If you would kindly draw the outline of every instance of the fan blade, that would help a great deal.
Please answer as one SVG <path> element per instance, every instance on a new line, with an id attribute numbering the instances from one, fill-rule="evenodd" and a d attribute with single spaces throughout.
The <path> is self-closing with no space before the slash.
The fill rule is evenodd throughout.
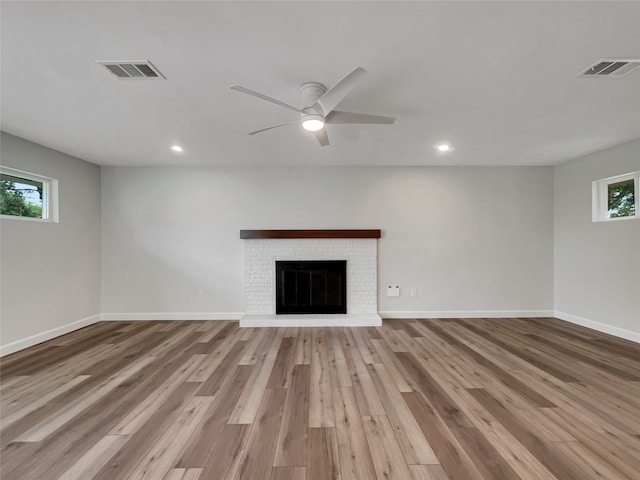
<path id="1" fill-rule="evenodd" d="M 333 111 L 325 118 L 326 124 L 393 124 L 397 118 L 383 116 L 341 111 Z"/>
<path id="2" fill-rule="evenodd" d="M 315 131 L 315 136 L 319 142 L 321 146 L 328 146 L 329 144 L 329 140 L 326 128 L 322 128 L 322 129 L 316 132 Z"/>
<path id="3" fill-rule="evenodd" d="M 238 85 L 230 86 L 231 89 L 254 96 L 275 104 L 294 111 L 299 113 L 303 112 L 299 109 L 280 101 L 260 93 Z"/>
<path id="4" fill-rule="evenodd" d="M 351 72 L 326 92 L 311 107 L 322 112 L 324 116 L 328 115 L 350 92 L 355 86 L 357 82 L 366 72 L 363 68 L 358 67 Z"/>
<path id="5" fill-rule="evenodd" d="M 299 124 L 299 120 L 294 122 L 289 122 L 282 124 L 277 125 L 268 127 L 255 131 L 249 133 L 248 135 L 253 135 L 269 130 L 273 129 L 292 124 Z"/>

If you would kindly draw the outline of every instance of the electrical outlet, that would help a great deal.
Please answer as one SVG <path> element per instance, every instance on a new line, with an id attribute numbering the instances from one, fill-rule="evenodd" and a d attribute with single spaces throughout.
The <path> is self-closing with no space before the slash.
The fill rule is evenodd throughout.
<path id="1" fill-rule="evenodd" d="M 197 290 L 196 293 L 196 297 L 199 299 L 203 299 L 204 297 L 204 291 L 202 290 Z"/>
<path id="2" fill-rule="evenodd" d="M 400 295 L 400 287 L 398 286 L 393 286 L 389 285 L 387 288 L 387 297 L 399 297 Z"/>
<path id="3" fill-rule="evenodd" d="M 417 296 L 417 289 L 411 289 L 411 296 L 412 298 L 416 298 Z"/>

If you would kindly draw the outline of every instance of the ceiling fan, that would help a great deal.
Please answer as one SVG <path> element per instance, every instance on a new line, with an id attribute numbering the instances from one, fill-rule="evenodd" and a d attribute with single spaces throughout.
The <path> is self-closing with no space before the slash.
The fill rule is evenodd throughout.
<path id="1" fill-rule="evenodd" d="M 327 90 L 324 85 L 314 82 L 304 83 L 300 88 L 300 93 L 302 97 L 302 109 L 297 108 L 268 96 L 238 85 L 230 86 L 231 89 L 251 95 L 296 112 L 300 113 L 300 121 L 289 122 L 264 128 L 248 133 L 252 135 L 287 125 L 301 123 L 303 128 L 308 131 L 314 133 L 321 146 L 330 145 L 325 125 L 330 124 L 393 124 L 396 119 L 391 117 L 333 110 L 345 99 L 359 80 L 367 72 L 359 66 L 331 88 Z"/>

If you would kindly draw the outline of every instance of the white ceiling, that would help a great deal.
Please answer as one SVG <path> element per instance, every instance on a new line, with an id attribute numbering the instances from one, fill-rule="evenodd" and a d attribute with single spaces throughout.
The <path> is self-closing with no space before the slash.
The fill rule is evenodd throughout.
<path id="1" fill-rule="evenodd" d="M 2 130 L 101 165 L 552 165 L 640 137 L 640 69 L 622 78 L 576 78 L 577 73 L 603 57 L 640 58 L 640 2 L 108 2 L 1 2 L 1 72 Z M 249 137 L 246 132 L 296 119 L 296 113 L 229 89 L 235 83 L 299 106 L 299 85 L 313 80 L 329 87 L 358 65 L 370 72 L 338 109 L 398 117 L 395 126 L 349 125 L 328 127 L 331 145 L 323 148 L 297 124 Z M 121 81 L 97 64 L 97 60 L 147 60 L 167 76 L 167 81 Z M 433 144 L 449 141 L 455 150 L 445 155 L 436 153 Z M 178 142 L 186 151 L 177 155 L 168 148 Z"/>

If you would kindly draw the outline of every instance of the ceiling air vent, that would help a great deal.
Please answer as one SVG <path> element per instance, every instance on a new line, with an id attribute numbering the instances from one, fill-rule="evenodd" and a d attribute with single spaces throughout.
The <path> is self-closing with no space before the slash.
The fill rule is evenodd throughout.
<path id="1" fill-rule="evenodd" d="M 121 79 L 126 80 L 160 79 L 165 79 L 164 75 L 150 62 L 145 60 L 145 61 L 126 62 L 108 61 L 98 61 L 97 63 L 106 67 L 112 74 Z"/>
<path id="2" fill-rule="evenodd" d="M 576 76 L 595 77 L 615 77 L 619 78 L 626 75 L 640 66 L 640 59 L 601 59 Z"/>

